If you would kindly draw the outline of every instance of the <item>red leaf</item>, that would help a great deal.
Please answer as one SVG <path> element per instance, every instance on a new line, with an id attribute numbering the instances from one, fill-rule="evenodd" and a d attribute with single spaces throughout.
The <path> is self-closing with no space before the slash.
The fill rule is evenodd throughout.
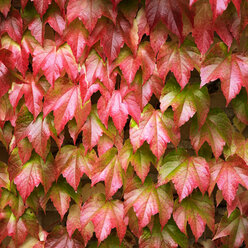
<path id="1" fill-rule="evenodd" d="M 151 30 L 150 34 L 150 38 L 151 46 L 156 54 L 157 54 L 161 47 L 165 42 L 167 40 L 168 32 L 168 31 L 165 26 L 162 22 L 160 22 Z"/>
<path id="2" fill-rule="evenodd" d="M 9 94 L 10 101 L 14 109 L 16 109 L 17 105 L 23 94 L 24 94 L 25 100 L 26 105 L 29 111 L 33 114 L 35 120 L 37 116 L 38 116 L 42 109 L 43 101 L 42 103 L 44 92 L 44 90 L 40 84 L 40 83 L 35 80 L 31 74 L 28 74 L 25 81 L 27 83 L 21 84 L 13 84 L 12 89 Z"/>
<path id="3" fill-rule="evenodd" d="M 54 184 L 50 190 L 50 194 L 49 192 L 50 198 L 61 217 L 61 221 L 68 210 L 70 205 L 71 198 L 69 192 L 72 188 L 68 188 L 68 185 L 64 183 L 60 182 L 61 183 Z M 74 191 L 73 192 L 75 195 Z"/>
<path id="4" fill-rule="evenodd" d="M 87 43 L 87 39 L 88 33 L 87 31 L 79 20 L 75 20 L 65 29 L 64 34 L 65 38 L 67 42 L 70 46 L 75 57 L 78 63 L 80 57 L 83 55 L 84 50 Z"/>
<path id="5" fill-rule="evenodd" d="M 68 234 L 71 239 L 72 235 L 76 229 L 80 230 L 81 229 L 80 218 L 80 207 L 77 205 L 75 204 L 71 206 L 69 212 L 66 224 Z"/>
<path id="6" fill-rule="evenodd" d="M 105 27 L 105 34 L 102 35 L 100 44 L 103 48 L 103 50 L 109 60 L 109 61 L 111 64 L 113 60 L 116 59 L 119 54 L 121 46 L 122 48 L 124 44 L 124 38 L 119 25 L 114 25 L 112 22 L 108 21 Z"/>
<path id="7" fill-rule="evenodd" d="M 11 5 L 11 0 L 3 0 L 5 1 L 1 1 L 0 6 L 0 12 L 3 13 L 4 17 L 6 18 L 10 9 Z"/>
<path id="8" fill-rule="evenodd" d="M 92 180 L 92 185 L 94 185 L 100 181 L 105 181 L 105 185 L 106 195 L 107 199 L 110 199 L 117 191 L 122 185 L 123 184 L 122 179 L 123 170 L 120 163 L 119 159 L 117 155 L 117 149 L 115 148 L 110 148 L 106 153 L 101 156 L 93 168 L 91 182 Z"/>
<path id="9" fill-rule="evenodd" d="M 6 164 L 1 161 L 0 162 L 0 187 L 8 188 L 10 185 L 9 177 L 7 169 L 8 168 Z M 2 195 L 1 196 L 2 198 Z"/>
<path id="10" fill-rule="evenodd" d="M 232 129 L 230 121 L 224 112 L 218 109 L 211 109 L 203 126 L 199 130 L 199 123 L 198 125 L 199 120 L 197 121 L 195 117 L 193 118 L 190 130 L 190 135 L 191 143 L 193 147 L 197 153 L 205 141 L 211 146 L 213 153 L 216 159 L 221 155 L 223 148 L 225 144 L 230 144 L 231 137 L 232 133 L 231 131 Z"/>
<path id="11" fill-rule="evenodd" d="M 124 194 L 124 199 L 125 213 L 127 213 L 130 208 L 133 207 L 136 214 L 138 218 L 139 227 L 140 231 L 150 222 L 152 216 L 159 213 L 159 218 L 162 229 L 170 218 L 173 210 L 173 198 L 171 190 L 169 185 L 163 186 L 156 188 L 150 178 L 147 178 L 145 183 L 142 185 L 139 183 L 134 189 L 129 192 Z"/>
<path id="12" fill-rule="evenodd" d="M 246 83 L 248 76 L 248 64 L 247 57 L 242 54 L 235 53 L 229 54 L 224 44 L 222 43 L 218 43 L 209 51 L 208 55 L 204 61 L 201 68 L 201 87 L 206 84 L 219 78 L 221 81 L 221 85 L 222 91 L 226 99 L 227 106 L 231 100 L 239 93 L 242 86 L 246 87 Z"/>
<path id="13" fill-rule="evenodd" d="M 181 87 L 183 89 L 188 82 L 190 77 L 190 73 L 194 68 L 199 69 L 200 63 L 199 65 L 200 57 L 198 50 L 194 45 L 189 42 L 185 42 L 180 48 L 177 43 L 173 42 L 168 42 L 163 45 L 158 54 L 157 62 L 158 66 L 158 70 L 161 77 L 164 81 L 169 71 L 172 71 Z"/>
<path id="14" fill-rule="evenodd" d="M 54 177 L 53 167 L 51 163 L 52 156 L 47 160 L 45 164 L 40 157 L 36 155 L 31 158 L 22 168 L 20 173 L 19 173 L 17 177 L 15 177 L 14 181 L 17 186 L 17 189 L 25 202 L 27 198 L 36 186 L 37 188 L 39 184 L 42 183 L 47 191 L 50 187 L 55 178 Z"/>
<path id="15" fill-rule="evenodd" d="M 68 146 L 63 146 L 62 148 L 57 154 L 55 159 L 56 175 L 57 178 L 62 174 L 66 179 L 69 184 L 73 187 L 75 191 L 77 190 L 80 180 L 84 173 L 89 177 L 91 177 L 93 167 L 95 160 L 96 162 L 97 157 L 93 149 L 89 154 L 85 155 L 85 151 L 83 146 L 77 147 L 70 145 L 66 145 Z"/>
<path id="16" fill-rule="evenodd" d="M 150 43 L 146 42 L 144 42 L 139 45 L 137 57 L 141 66 L 142 71 L 142 75 L 143 83 L 145 83 L 150 77 L 152 75 L 155 68 L 155 55 L 151 47 Z"/>
<path id="17" fill-rule="evenodd" d="M 78 72 L 78 67 L 76 63 L 75 59 L 69 46 L 65 44 L 58 49 L 56 49 L 55 43 L 51 40 L 44 40 L 44 48 L 40 47 L 36 47 L 33 54 L 33 67 L 34 75 L 36 76 L 41 68 L 44 74 L 51 85 L 53 85 L 55 80 L 58 79 L 64 70 L 68 73 L 69 77 L 73 80 L 75 80 L 77 76 Z"/>
<path id="18" fill-rule="evenodd" d="M 202 2 L 198 4 L 198 2 L 195 7 L 197 9 L 195 10 L 196 14 L 194 18 L 194 26 L 192 34 L 195 39 L 195 42 L 201 53 L 204 54 L 206 53 L 213 41 L 214 35 L 214 25 L 212 16 L 212 12 L 208 1 L 204 1 L 202 4 Z"/>
<path id="19" fill-rule="evenodd" d="M 82 102 L 79 85 L 76 85 L 63 78 L 63 79 L 57 81 L 54 87 L 49 89 L 45 97 L 44 105 L 43 110 L 45 116 L 52 111 L 53 111 L 55 119 L 54 120 L 56 130 L 58 134 L 63 130 L 67 122 L 75 117 L 77 123 L 79 127 L 82 127 L 88 116 L 90 108 L 90 104 L 82 106 Z M 85 112 L 84 106 L 88 106 Z"/>
<path id="20" fill-rule="evenodd" d="M 199 127 L 201 127 L 204 123 L 207 117 L 209 111 L 210 105 L 210 99 L 207 88 L 206 87 L 201 89 L 199 89 L 199 85 L 197 84 L 190 84 L 192 85 L 188 85 L 178 94 L 175 97 L 172 101 L 171 105 L 173 109 L 174 113 L 174 119 L 176 126 L 181 126 L 196 114 L 199 123 Z"/>
<path id="21" fill-rule="evenodd" d="M 183 27 L 181 9 L 178 0 L 149 0 L 147 1 L 146 2 L 146 14 L 147 18 L 150 28 L 153 28 L 161 19 L 163 23 L 164 22 L 170 31 L 175 34 L 182 40 L 182 25 Z"/>
<path id="22" fill-rule="evenodd" d="M 172 120 L 172 112 L 169 111 L 164 114 L 161 113 L 160 110 L 155 110 L 152 106 L 148 104 L 144 109 L 140 119 L 139 126 L 131 119 L 130 126 L 130 139 L 132 144 L 135 152 L 146 140 L 150 147 L 153 153 L 158 159 L 162 156 L 166 148 L 167 142 L 168 144 L 171 140 L 175 146 L 178 144 L 180 138 L 180 134 L 174 125 L 174 123 Z"/>
<path id="23" fill-rule="evenodd" d="M 35 119 L 34 121 L 32 116 L 24 105 L 20 111 L 18 115 L 18 118 L 16 124 L 15 131 L 16 141 L 17 143 L 24 138 L 27 137 L 32 144 L 36 152 L 45 160 L 47 155 L 47 141 L 49 140 L 51 133 L 49 127 L 49 119 L 47 118 L 43 118 L 42 114 L 38 116 L 36 120 Z"/>
<path id="24" fill-rule="evenodd" d="M 98 109 L 98 113 L 101 120 L 106 127 L 107 127 L 108 123 L 108 119 L 110 115 L 111 116 L 116 127 L 120 134 L 123 129 L 126 123 L 129 113 L 138 123 L 140 116 L 140 108 L 136 101 L 135 96 L 132 91 L 134 91 L 128 87 L 123 85 L 122 87 L 121 85 L 121 90 L 117 90 L 113 91 L 112 96 L 108 96 L 107 98 L 103 96 L 100 98 L 97 105 Z"/>
<path id="25" fill-rule="evenodd" d="M 106 77 L 106 66 L 105 66 L 103 61 L 97 52 L 93 49 L 92 49 L 85 62 L 86 70 L 86 77 L 88 82 L 87 84 L 89 89 L 91 88 L 93 89 L 88 91 L 93 91 L 91 90 L 97 91 L 98 89 L 98 88 L 95 84 L 93 87 L 93 83 L 95 83 L 96 79 L 98 79 L 102 82 L 104 82 Z"/>
<path id="26" fill-rule="evenodd" d="M 124 47 L 121 51 L 118 57 L 115 62 L 117 66 L 119 66 L 122 72 L 124 77 L 128 84 L 131 84 L 134 79 L 137 72 L 140 66 L 140 62 L 138 58 L 133 56 L 133 55 L 128 49 Z"/>
<path id="27" fill-rule="evenodd" d="M 91 33 L 94 28 L 96 24 L 98 19 L 103 15 L 109 18 L 114 22 L 115 22 L 116 17 L 117 13 L 115 11 L 111 2 L 107 0 L 108 1 L 98 0 L 70 0 L 68 4 L 67 11 L 67 18 L 70 24 L 70 22 L 71 22 L 78 17 L 89 31 Z"/>
<path id="28" fill-rule="evenodd" d="M 202 196 L 200 192 L 194 192 L 190 197 L 185 199 L 179 204 L 177 200 L 175 203 L 173 217 L 177 225 L 182 232 L 186 234 L 187 221 L 188 222 L 194 235 L 197 242 L 203 233 L 205 229 L 206 224 L 212 231 L 214 230 L 215 218 L 214 220 L 215 210 L 213 200 L 206 195 Z"/>
<path id="29" fill-rule="evenodd" d="M 219 224 L 218 223 L 218 228 L 213 240 L 224 237 L 228 236 L 226 242 L 227 240 L 227 245 L 230 247 L 237 248 L 239 247 L 243 244 L 244 240 L 247 245 L 248 243 L 247 235 L 248 227 L 248 221 L 246 216 L 239 214 L 241 213 L 237 210 L 236 210 L 230 215 L 229 219 L 226 215 L 222 217 L 222 218 Z"/>
<path id="30" fill-rule="evenodd" d="M 25 76 L 25 74 L 28 68 L 29 61 L 28 60 L 28 55 L 25 51 L 25 50 L 20 47 L 20 45 L 15 42 L 6 35 L 2 37 L 1 40 L 2 47 L 12 52 L 12 54 L 11 55 L 14 62 L 13 64 L 22 74 L 24 78 Z"/>
<path id="31" fill-rule="evenodd" d="M 85 148 L 85 152 L 87 152 L 89 150 L 91 151 L 93 147 L 97 145 L 99 141 L 99 139 L 103 134 L 103 125 L 100 120 L 99 118 L 95 107 L 93 107 L 91 112 L 86 121 L 82 129 L 83 131 L 83 144 Z"/>
<path id="32" fill-rule="evenodd" d="M 222 190 L 222 194 L 225 200 L 226 200 L 229 206 L 235 198 L 239 183 L 240 184 L 244 186 L 244 187 L 248 189 L 248 185 L 247 181 L 248 175 L 248 168 L 244 160 L 237 156 L 233 156 L 231 157 L 225 161 L 220 160 L 215 163 L 210 164 L 211 181 L 210 182 L 209 193 L 211 194 L 216 183 L 217 183 L 219 189 Z"/>
<path id="33" fill-rule="evenodd" d="M 60 11 L 57 7 L 53 6 L 47 11 L 48 18 L 47 16 L 46 23 L 48 23 L 61 37 L 63 34 L 63 32 L 65 28 L 66 24 L 66 23 L 60 12 Z"/>
<path id="34" fill-rule="evenodd" d="M 156 159 L 153 154 L 150 150 L 148 145 L 145 143 L 131 156 L 130 161 L 133 166 L 135 171 L 143 183 L 144 183 L 145 180 L 149 172 L 151 163 L 155 165 Z M 126 167 L 125 165 L 124 169 Z"/>
<path id="35" fill-rule="evenodd" d="M 84 229 L 88 224 L 92 220 L 94 227 L 97 239 L 98 239 L 98 246 L 108 236 L 113 228 L 117 228 L 117 234 L 121 242 L 125 235 L 126 231 L 127 220 L 124 215 L 124 207 L 122 202 L 118 200 L 106 200 L 103 194 L 97 194 L 85 203 L 81 209 L 81 213 L 80 220 L 82 229 Z"/>
<path id="36" fill-rule="evenodd" d="M 1 25 L 0 34 L 6 32 L 7 32 L 10 37 L 15 41 L 20 44 L 21 42 L 23 31 L 23 24 L 21 16 L 19 11 L 15 10 L 12 10 L 11 12 L 6 19 L 7 20 L 2 21 Z"/>
<path id="37" fill-rule="evenodd" d="M 84 247 L 84 243 L 81 238 L 76 236 L 76 237 L 71 238 L 68 234 L 65 228 L 61 226 L 57 226 L 48 236 L 46 241 L 45 242 L 45 247 L 48 248 L 63 248 L 67 247 L 76 248 L 80 248 Z"/>
<path id="38" fill-rule="evenodd" d="M 177 149 L 179 150 L 169 153 L 160 163 L 158 181 L 158 185 L 162 185 L 167 183 L 172 180 L 178 193 L 179 197 L 179 201 L 180 201 L 192 193 L 195 188 L 199 187 L 199 188 L 203 195 L 208 190 L 210 179 L 210 175 L 208 163 L 206 162 L 204 158 L 200 157 L 193 157 L 188 156 L 185 150 Z"/>
<path id="39" fill-rule="evenodd" d="M 34 5 L 37 11 L 41 17 L 45 14 L 47 10 L 49 5 L 50 5 L 52 1 L 50 0 L 32 0 L 34 3 Z"/>

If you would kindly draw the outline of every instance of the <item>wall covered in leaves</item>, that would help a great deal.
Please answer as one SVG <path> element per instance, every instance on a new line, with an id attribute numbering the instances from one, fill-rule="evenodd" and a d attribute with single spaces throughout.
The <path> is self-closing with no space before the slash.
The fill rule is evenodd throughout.
<path id="1" fill-rule="evenodd" d="M 167 248 L 184 247 L 228 247 L 235 248 L 248 245 L 248 141 L 247 137 L 248 113 L 248 28 L 248 0 L 45 0 L 0 0 L 0 140 L 8 159 L 0 158 L 0 246 L 11 248 L 113 247 Z M 60 218 L 49 227 L 43 224 L 42 219 L 48 212 L 48 208 L 53 208 Z"/>

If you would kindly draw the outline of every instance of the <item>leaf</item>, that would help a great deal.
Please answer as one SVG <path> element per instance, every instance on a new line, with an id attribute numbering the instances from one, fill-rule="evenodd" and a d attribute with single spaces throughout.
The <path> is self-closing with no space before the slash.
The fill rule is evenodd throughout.
<path id="1" fill-rule="evenodd" d="M 58 80 L 55 84 L 54 88 L 50 87 L 45 97 L 43 109 L 44 115 L 45 116 L 52 111 L 54 115 L 54 124 L 58 135 L 63 130 L 67 122 L 75 117 L 78 127 L 82 127 L 87 118 L 90 111 L 91 106 L 90 101 L 83 106 L 82 105 L 82 100 L 80 90 L 80 86 L 74 84 L 66 79 L 62 79 Z"/>
<path id="2" fill-rule="evenodd" d="M 91 87 L 95 87 L 97 86 L 92 84 L 98 79 L 102 82 L 104 82 L 106 77 L 106 67 L 103 61 L 97 52 L 93 49 L 92 49 L 87 58 L 85 62 L 86 70 L 86 74 L 87 84 L 90 90 Z M 98 89 L 99 88 L 96 88 L 96 92 Z"/>
<path id="3" fill-rule="evenodd" d="M 107 35 L 102 35 L 100 43 L 103 50 L 110 63 L 112 63 L 113 60 L 117 58 L 121 48 L 123 47 L 124 43 L 124 38 L 119 25 L 115 25 L 111 22 L 109 20 L 106 24 L 105 29 L 107 33 Z"/>
<path id="4" fill-rule="evenodd" d="M 124 77 L 128 84 L 131 84 L 134 79 L 137 72 L 140 66 L 140 62 L 137 57 L 134 56 L 128 48 L 124 47 L 121 51 L 115 63 L 119 66 L 122 72 Z"/>
<path id="5" fill-rule="evenodd" d="M 49 129 L 49 119 L 47 118 L 43 118 L 42 114 L 39 115 L 36 119 L 37 120 L 33 120 L 33 117 L 25 105 L 21 108 L 21 109 L 18 115 L 17 122 L 16 120 L 15 133 L 16 141 L 17 143 L 26 137 L 28 137 L 29 140 L 32 144 L 36 152 L 45 160 L 45 159 L 47 155 L 47 143 L 50 137 L 51 133 Z"/>
<path id="6" fill-rule="evenodd" d="M 43 102 L 42 102 L 44 94 L 44 90 L 39 82 L 30 74 L 29 73 L 26 77 L 25 83 L 21 84 L 16 84 L 14 83 L 11 90 L 9 94 L 9 98 L 12 105 L 15 110 L 17 106 L 19 101 L 24 94 L 25 99 L 25 103 L 29 111 L 33 114 L 35 120 L 37 116 L 38 116 L 42 109 Z"/>
<path id="7" fill-rule="evenodd" d="M 8 168 L 6 164 L 4 162 L 0 161 L 0 190 L 1 192 L 1 187 L 8 188 L 10 187 L 9 175 L 8 174 L 7 168 Z"/>
<path id="8" fill-rule="evenodd" d="M 4 189 L 1 194 L 0 203 L 0 209 L 3 210 L 4 210 L 6 206 L 10 206 L 11 210 L 12 211 L 14 215 L 17 219 L 22 216 L 24 212 L 26 207 L 25 207 L 22 199 L 20 195 L 19 194 L 15 195 L 15 194 L 6 189 Z"/>
<path id="9" fill-rule="evenodd" d="M 77 62 L 79 61 L 79 59 L 83 54 L 85 47 L 87 43 L 88 33 L 87 31 L 79 20 L 73 20 L 75 21 L 71 22 L 69 26 L 67 26 L 66 30 L 65 28 L 64 35 L 67 42 L 70 46 L 75 57 Z"/>
<path id="10" fill-rule="evenodd" d="M 0 11 L 4 16 L 6 18 L 10 9 L 11 5 L 11 0 L 1 0 L 0 5 Z"/>
<path id="11" fill-rule="evenodd" d="M 136 122 L 138 122 L 140 118 L 140 107 L 137 102 L 136 99 L 134 92 L 134 89 L 130 87 L 125 85 L 125 83 L 121 85 L 121 89 L 113 91 L 111 97 L 109 94 L 105 98 L 103 94 L 97 103 L 98 113 L 99 117 L 107 129 L 108 124 L 108 120 L 109 116 L 112 117 L 115 126 L 119 132 L 120 134 L 123 129 L 126 123 L 129 114 L 133 117 Z"/>
<path id="12" fill-rule="evenodd" d="M 199 67 L 200 55 L 197 48 L 189 42 L 185 41 L 183 45 L 179 47 L 178 43 L 172 42 L 166 42 L 161 48 L 158 54 L 157 62 L 158 66 L 158 71 L 160 76 L 164 81 L 169 71 L 173 72 L 177 81 L 182 88 L 184 88 L 188 82 L 190 77 L 190 73 L 194 68 L 198 69 Z"/>
<path id="13" fill-rule="evenodd" d="M 174 77 L 171 77 L 166 83 L 163 89 L 162 90 L 160 100 L 160 106 L 161 112 L 162 112 L 166 111 L 168 107 L 172 105 L 173 101 L 180 92 L 180 87 L 178 83 L 177 82 Z"/>
<path id="14" fill-rule="evenodd" d="M 189 197 L 184 199 L 180 204 L 176 201 L 174 206 L 173 217 L 177 225 L 182 232 L 186 234 L 186 227 L 188 222 L 195 237 L 196 243 L 203 233 L 205 229 L 206 224 L 213 232 L 215 220 L 214 218 L 215 210 L 213 200 L 206 195 L 202 196 L 200 192 L 195 192 Z"/>
<path id="15" fill-rule="evenodd" d="M 72 235 L 76 229 L 80 230 L 81 229 L 80 220 L 80 207 L 77 205 L 75 204 L 71 206 L 69 212 L 67 219 L 66 225 L 68 234 L 71 239 Z"/>
<path id="16" fill-rule="evenodd" d="M 209 1 L 205 0 L 195 5 L 195 9 L 194 26 L 192 34 L 195 40 L 195 42 L 198 48 L 202 54 L 205 54 L 208 50 L 210 46 L 213 42 L 214 36 L 214 30 L 213 15 L 210 6 Z"/>
<path id="17" fill-rule="evenodd" d="M 158 169 L 159 173 L 158 180 L 158 185 L 162 185 L 167 183 L 172 180 L 173 184 L 174 184 L 176 189 L 179 196 L 180 203 L 183 199 L 191 194 L 195 188 L 199 187 L 199 188 L 203 195 L 208 190 L 210 178 L 209 166 L 205 159 L 201 157 L 189 156 L 185 150 L 179 149 L 176 151 L 171 152 L 167 155 L 164 158 L 160 163 L 160 167 Z"/>
<path id="18" fill-rule="evenodd" d="M 12 212 L 11 212 L 9 208 L 8 208 L 1 212 L 0 213 L 0 224 L 2 228 L 1 227 L 0 234 L 0 242 L 1 244 L 5 237 L 10 236 L 14 236 L 16 231 L 16 219 Z"/>
<path id="19" fill-rule="evenodd" d="M 236 248 L 240 247 L 243 243 L 244 240 L 247 245 L 248 241 L 247 236 L 248 221 L 246 217 L 240 214 L 239 210 L 236 209 L 230 216 L 229 219 L 226 215 L 222 217 L 221 221 L 218 225 L 218 228 L 213 240 L 228 236 L 226 240 L 227 240 L 226 244 L 230 247 Z"/>
<path id="20" fill-rule="evenodd" d="M 156 188 L 154 184 L 149 177 L 148 177 L 143 185 L 141 183 L 137 183 L 137 184 L 131 191 L 124 194 L 124 199 L 125 213 L 127 213 L 132 206 L 138 218 L 139 230 L 141 231 L 143 227 L 149 224 L 150 220 L 151 220 L 151 216 L 155 215 L 159 212 L 159 218 L 162 229 L 170 218 L 173 208 L 173 198 L 171 190 L 169 184 L 161 186 Z"/>
<path id="21" fill-rule="evenodd" d="M 99 141 L 99 139 L 103 134 L 103 125 L 100 120 L 97 113 L 96 109 L 93 105 L 92 110 L 85 123 L 82 129 L 83 131 L 83 144 L 85 148 L 85 152 L 87 152 L 89 150 L 91 151 L 93 147 L 97 145 Z"/>
<path id="22" fill-rule="evenodd" d="M 157 0 L 153 1 L 149 0 L 147 1 L 146 2 L 146 15 L 150 28 L 153 28 L 160 20 L 164 23 L 165 23 L 167 27 L 171 32 L 175 34 L 182 40 L 182 30 L 183 26 L 182 19 L 182 15 L 180 9 L 179 1 L 175 1 L 167 0 L 163 1 Z"/>
<path id="23" fill-rule="evenodd" d="M 174 125 L 172 118 L 172 112 L 168 111 L 163 114 L 159 110 L 155 110 L 152 106 L 148 104 L 144 109 L 140 119 L 139 125 L 136 124 L 132 118 L 130 125 L 130 139 L 135 152 L 146 140 L 149 145 L 152 151 L 155 156 L 159 159 L 163 154 L 166 148 L 167 142 L 168 144 L 171 140 L 175 146 L 178 144 L 180 138 L 180 134 Z"/>
<path id="24" fill-rule="evenodd" d="M 227 106 L 231 100 L 239 93 L 242 86 L 246 86 L 246 81 L 248 77 L 248 63 L 247 58 L 243 54 L 235 53 L 228 53 L 226 47 L 223 43 L 217 43 L 209 52 L 201 67 L 201 87 L 206 84 L 219 78 L 221 81 L 221 88 L 224 95 L 226 99 Z"/>
<path id="25" fill-rule="evenodd" d="M 130 161 L 133 166 L 135 171 L 143 183 L 144 183 L 145 180 L 149 172 L 150 168 L 150 163 L 155 164 L 156 160 L 156 159 L 153 154 L 150 150 L 148 145 L 145 143 L 131 156 Z"/>
<path id="26" fill-rule="evenodd" d="M 51 4 L 51 0 L 32 0 L 34 3 L 34 5 L 38 13 L 39 13 L 41 17 L 45 14 L 47 10 L 49 5 Z"/>
<path id="27" fill-rule="evenodd" d="M 44 163 L 42 159 L 38 156 L 36 155 L 32 156 L 30 160 L 25 164 L 23 166 L 20 173 L 15 177 L 14 181 L 17 187 L 17 189 L 22 197 L 25 202 L 27 198 L 36 186 L 37 188 L 41 182 L 44 186 L 46 192 L 51 187 L 52 183 L 55 179 L 54 174 L 53 162 L 53 158 L 51 154 L 50 154 L 46 162 Z"/>
<path id="28" fill-rule="evenodd" d="M 93 186 L 94 185 L 100 181 L 105 181 L 105 185 L 106 195 L 107 199 L 110 199 L 117 191 L 122 186 L 123 182 L 122 176 L 123 172 L 123 170 L 119 161 L 116 148 L 111 148 L 99 158 L 94 167 L 92 172 L 92 176 L 91 181 Z"/>
<path id="29" fill-rule="evenodd" d="M 163 248 L 177 248 L 179 243 L 180 247 L 184 248 L 188 247 L 188 242 L 187 238 L 178 228 L 174 221 L 170 220 L 168 222 L 162 230 L 160 225 L 156 217 L 155 222 L 151 232 L 147 228 L 143 231 L 145 232 L 140 236 L 139 241 L 139 247 L 142 248 L 158 247 Z"/>
<path id="30" fill-rule="evenodd" d="M 28 68 L 28 55 L 22 48 L 21 50 L 21 46 L 6 35 L 4 35 L 1 39 L 2 47 L 12 52 L 11 54 L 12 58 L 14 61 L 13 65 L 21 72 L 24 77 Z"/>
<path id="31" fill-rule="evenodd" d="M 126 248 L 126 245 L 123 243 L 126 241 L 123 241 L 120 245 L 120 243 L 119 239 L 115 236 L 113 235 L 109 235 L 108 238 L 101 243 L 99 247 L 97 243 L 98 242 L 94 242 L 90 244 L 89 248 L 99 248 L 97 247 L 102 248 Z"/>
<path id="32" fill-rule="evenodd" d="M 122 202 L 118 200 L 106 200 L 103 194 L 97 194 L 90 199 L 83 205 L 81 209 L 81 213 L 80 220 L 82 229 L 84 229 L 88 223 L 92 221 L 98 242 L 98 246 L 110 233 L 112 228 L 117 228 L 117 234 L 121 243 L 125 235 L 126 231 L 127 220 L 124 215 L 124 207 Z"/>
<path id="33" fill-rule="evenodd" d="M 78 203 L 78 196 L 75 192 L 69 185 L 65 183 L 60 181 L 59 183 L 53 184 L 53 185 L 50 190 L 49 195 L 49 196 L 53 203 L 55 208 L 56 208 L 61 217 L 61 221 L 69 208 L 71 199 L 72 199 Z"/>
<path id="34" fill-rule="evenodd" d="M 70 145 L 65 145 L 67 146 L 63 146 L 61 150 L 57 153 L 55 160 L 56 174 L 56 178 L 58 178 L 61 174 L 65 177 L 67 181 L 74 189 L 76 191 L 78 187 L 81 177 L 85 174 L 89 177 L 91 177 L 94 162 L 96 161 L 97 157 L 93 149 L 90 153 L 85 154 L 85 150 L 82 144 L 78 147 Z"/>
<path id="35" fill-rule="evenodd" d="M 239 120 L 245 124 L 248 125 L 248 109 L 247 102 L 248 102 L 247 98 L 247 94 L 243 88 L 240 93 L 237 97 L 232 100 L 232 106 L 235 113 Z"/>
<path id="36" fill-rule="evenodd" d="M 0 21 L 2 22 L 1 25 L 0 34 L 7 32 L 11 39 L 20 44 L 21 42 L 22 37 L 23 33 L 23 22 L 20 14 L 18 10 L 14 9 L 8 14 L 8 15 L 6 19 L 4 21 Z"/>
<path id="37" fill-rule="evenodd" d="M 63 71 L 65 70 L 71 79 L 74 80 L 76 79 L 78 72 L 78 67 L 75 59 L 69 45 L 65 43 L 57 49 L 55 43 L 51 40 L 46 39 L 44 42 L 44 48 L 40 47 L 36 47 L 33 53 L 33 68 L 34 76 L 36 76 L 41 68 L 49 83 L 53 86 L 56 79 L 60 77 Z"/>
<path id="38" fill-rule="evenodd" d="M 98 19 L 103 15 L 109 18 L 114 22 L 115 22 L 116 17 L 117 13 L 114 10 L 112 3 L 108 0 L 96 0 L 98 1 L 90 0 L 70 0 L 67 7 L 67 18 L 70 24 L 70 22 L 71 22 L 78 17 L 83 23 L 87 30 L 91 33 L 94 28 L 96 24 Z"/>
<path id="39" fill-rule="evenodd" d="M 163 44 L 166 42 L 168 34 L 168 30 L 167 30 L 165 25 L 160 21 L 151 31 L 150 34 L 150 38 L 151 46 L 155 53 L 156 54 L 157 54 Z"/>
<path id="40" fill-rule="evenodd" d="M 201 127 L 204 123 L 207 117 L 209 111 L 210 105 L 210 99 L 207 88 L 203 88 L 199 89 L 199 85 L 198 84 L 195 84 L 191 85 L 187 85 L 180 93 L 176 95 L 171 104 L 174 112 L 174 120 L 176 125 L 180 127 L 181 126 L 187 122 L 190 118 L 196 114 L 199 122 L 199 126 Z"/>
<path id="41" fill-rule="evenodd" d="M 48 10 L 46 13 L 47 17 L 46 19 L 46 23 L 48 23 L 58 34 L 62 36 L 65 29 L 66 23 L 63 17 L 60 12 L 60 10 L 56 5 L 52 5 Z"/>
<path id="42" fill-rule="evenodd" d="M 211 146 L 213 152 L 216 159 L 221 155 L 223 148 L 225 144 L 230 144 L 231 140 L 231 130 L 232 130 L 230 121 L 224 112 L 219 109 L 211 109 L 208 114 L 207 118 L 203 126 L 199 130 L 199 125 L 195 116 L 193 119 L 191 124 L 190 133 L 191 144 L 197 153 L 205 141 Z"/>
<path id="43" fill-rule="evenodd" d="M 212 163 L 210 166 L 211 179 L 210 181 L 209 194 L 211 194 L 216 183 L 217 183 L 218 187 L 222 192 L 224 198 L 227 202 L 230 206 L 232 202 L 235 198 L 239 183 L 240 184 L 244 186 L 244 187 L 248 189 L 248 184 L 246 183 L 248 174 L 248 168 L 244 160 L 237 156 L 232 156 L 225 161 L 221 160 L 217 161 L 216 163 Z"/>
<path id="44" fill-rule="evenodd" d="M 80 237 L 76 236 L 75 236 L 72 238 L 70 238 L 65 228 L 61 226 L 56 226 L 54 230 L 50 233 L 49 234 L 46 241 L 45 242 L 45 247 L 50 248 L 61 248 L 68 247 L 79 248 L 84 247 L 84 243 Z"/>
<path id="45" fill-rule="evenodd" d="M 213 17 L 214 19 L 218 16 L 220 15 L 225 11 L 227 7 L 230 2 L 230 0 L 210 0 L 211 8 L 213 13 Z M 239 13 L 239 11 L 241 1 L 239 0 L 232 0 L 232 1 L 236 7 Z"/>

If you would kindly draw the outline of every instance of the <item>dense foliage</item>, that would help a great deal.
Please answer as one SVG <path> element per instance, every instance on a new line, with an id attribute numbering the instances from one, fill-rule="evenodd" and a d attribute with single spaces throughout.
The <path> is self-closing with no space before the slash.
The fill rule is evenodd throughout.
<path id="1" fill-rule="evenodd" d="M 248 243 L 248 143 L 246 126 L 248 122 L 248 27 L 248 0 L 49 0 L 0 0 L 0 142 L 9 155 L 7 162 L 0 158 L 0 247 L 46 248 L 83 247 L 139 247 L 143 248 L 206 247 L 239 247 Z M 48 206 L 58 212 L 61 218 L 49 227 L 42 225 L 42 212 L 48 213 Z M 219 106 L 222 98 L 225 103 Z"/>

